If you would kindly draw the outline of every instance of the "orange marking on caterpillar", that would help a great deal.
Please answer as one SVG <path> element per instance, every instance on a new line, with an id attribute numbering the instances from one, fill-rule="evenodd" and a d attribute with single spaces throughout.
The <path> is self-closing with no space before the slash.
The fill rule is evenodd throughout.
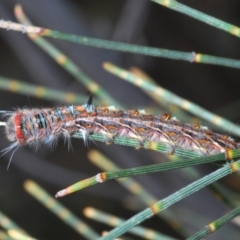
<path id="1" fill-rule="evenodd" d="M 169 113 L 165 113 L 160 117 L 165 120 L 166 120 L 166 121 L 171 119 L 171 114 Z"/>
<path id="2" fill-rule="evenodd" d="M 6 134 L 9 141 L 14 142 L 5 152 L 9 151 L 20 146 L 28 145 L 37 148 L 40 142 L 50 147 L 60 138 L 64 138 L 70 144 L 71 135 L 77 132 L 81 132 L 85 145 L 90 134 L 100 134 L 106 136 L 106 143 L 112 143 L 115 137 L 120 137 L 133 138 L 139 141 L 139 147 L 145 146 L 145 143 L 149 143 L 149 148 L 155 148 L 158 143 L 166 145 L 169 153 L 173 154 L 176 148 L 179 148 L 196 152 L 200 156 L 212 155 L 225 152 L 227 160 L 233 159 L 231 150 L 238 149 L 240 145 L 227 136 L 215 133 L 205 127 L 194 124 L 187 123 L 183 123 L 171 117 L 171 114 L 166 113 L 161 116 L 155 116 L 148 114 L 141 110 L 132 109 L 130 110 L 118 110 L 112 106 L 106 107 L 101 106 L 95 107 L 92 103 L 91 96 L 87 103 L 82 105 L 70 105 L 57 108 L 29 109 L 19 109 L 15 111 L 2 114 L 8 118 L 6 124 Z"/>

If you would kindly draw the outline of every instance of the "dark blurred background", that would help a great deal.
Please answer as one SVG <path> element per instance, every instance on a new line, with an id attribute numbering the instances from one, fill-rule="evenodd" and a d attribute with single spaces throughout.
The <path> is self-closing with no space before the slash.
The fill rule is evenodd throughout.
<path id="1" fill-rule="evenodd" d="M 63 32 L 135 44 L 189 52 L 203 53 L 240 60 L 240 40 L 232 35 L 146 0 L 88 0 L 76 1 L 0 0 L 0 19 L 16 22 L 13 12 L 15 4 L 20 3 L 27 15 L 35 25 Z M 6 169 L 11 154 L 4 155 L 0 162 L 0 210 L 37 239 L 83 239 L 73 230 L 62 222 L 23 190 L 23 184 L 26 179 L 34 179 L 53 196 L 61 189 L 82 179 L 92 176 L 101 171 L 89 162 L 87 155 L 88 149 L 96 149 L 104 153 L 122 168 L 145 165 L 166 160 L 162 154 L 115 145 L 107 146 L 101 143 L 90 143 L 87 149 L 81 140 L 73 139 L 73 151 L 69 151 L 61 140 L 52 152 L 43 145 L 36 153 L 33 149 L 23 148 L 16 152 L 9 170 Z M 109 61 L 124 68 L 136 66 L 145 71 L 163 87 L 211 111 L 218 113 L 238 124 L 240 117 L 238 107 L 240 83 L 239 78 L 240 73 L 238 69 L 158 58 L 94 48 L 56 40 L 48 39 L 79 66 L 84 71 L 110 93 L 114 98 L 127 107 L 145 106 L 150 108 L 155 105 L 151 99 L 135 87 L 122 81 L 106 72 L 102 68 L 102 62 Z M 0 34 L 0 75 L 6 77 L 82 94 L 89 95 L 89 92 L 70 75 L 61 68 L 44 52 L 28 39 L 26 35 L 1 29 Z M 92 206 L 127 219 L 145 206 L 114 181 L 106 183 L 89 188 L 60 199 L 61 202 L 99 232 L 111 228 L 84 217 L 81 211 L 87 206 Z M 190 235 L 231 209 L 215 199 L 209 190 L 205 189 L 172 206 L 178 220 Z M 194 181 L 185 176 L 179 171 L 173 171 L 137 177 L 140 183 L 159 199 L 163 198 Z M 240 1 L 206 0 L 196 1 L 186 0 L 180 2 L 240 27 Z M 12 93 L 0 90 L 0 110 L 10 110 L 17 107 L 52 107 L 63 104 Z M 185 238 L 176 232 L 162 219 L 155 217 L 142 224 L 179 239 Z M 212 235 L 208 239 L 225 239 L 226 234 L 232 239 L 240 239 L 230 233 L 238 227 L 231 223 Z M 197 168 L 202 176 L 214 170 L 217 166 L 205 166 Z M 0 149 L 4 149 L 9 145 L 2 130 Z M 200 214 L 205 220 L 197 227 L 191 222 Z M 135 210 L 129 207 L 135 205 Z M 133 239 L 139 239 L 129 235 Z"/>

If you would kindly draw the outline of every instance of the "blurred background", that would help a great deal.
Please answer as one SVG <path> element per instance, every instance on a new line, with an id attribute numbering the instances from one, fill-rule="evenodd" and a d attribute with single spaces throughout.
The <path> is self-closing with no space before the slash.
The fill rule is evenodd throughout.
<path id="1" fill-rule="evenodd" d="M 20 3 L 23 9 L 34 25 L 73 34 L 135 44 L 189 52 L 202 53 L 236 59 L 240 59 L 240 40 L 232 35 L 146 0 L 88 0 L 74 1 L 0 0 L 0 19 L 16 22 L 13 12 L 15 4 Z M 0 158 L 0 210 L 12 219 L 36 239 L 85 239 L 47 210 L 23 189 L 23 183 L 28 179 L 34 180 L 54 196 L 56 192 L 82 179 L 90 177 L 102 171 L 88 161 L 87 154 L 90 149 L 98 149 L 122 168 L 133 167 L 168 161 L 163 154 L 145 150 L 138 150 L 123 146 L 89 142 L 89 148 L 85 147 L 82 140 L 72 139 L 73 149 L 69 151 L 61 140 L 53 151 L 42 145 L 37 151 L 26 147 L 15 152 L 9 171 L 7 165 L 10 158 L 10 153 Z M 157 104 L 140 90 L 103 70 L 102 65 L 106 60 L 124 68 L 135 66 L 146 72 L 161 86 L 197 104 L 238 124 L 240 117 L 239 105 L 240 73 L 238 69 L 151 57 L 84 46 L 51 38 L 47 39 L 71 59 L 86 73 L 97 82 L 113 97 L 127 108 L 156 108 Z M 21 33 L 0 29 L 0 75 L 6 77 L 88 96 L 90 92 L 57 64 L 25 35 Z M 91 206 L 127 219 L 145 207 L 143 203 L 114 181 L 111 181 L 100 185 L 96 185 L 60 199 L 63 204 L 97 231 L 110 230 L 110 227 L 85 218 L 82 212 L 85 207 Z M 183 226 L 189 235 L 230 210 L 228 206 L 217 200 L 208 189 L 204 189 L 169 208 L 175 213 L 176 221 Z M 136 177 L 135 179 L 158 199 L 162 199 L 193 181 L 180 171 L 173 171 Z M 208 0 L 196 1 L 185 0 L 180 2 L 240 27 L 239 1 Z M 54 102 L 0 90 L 0 110 L 10 110 L 14 108 L 49 107 L 62 106 L 65 102 Z M 183 235 L 174 230 L 163 218 L 155 217 L 142 224 L 179 239 L 184 239 Z M 238 235 L 230 234 L 240 231 L 236 225 L 230 223 L 207 239 L 215 239 L 239 239 Z M 211 172 L 218 166 L 207 165 L 196 168 L 202 177 Z M 8 146 L 3 127 L 1 133 L 0 150 Z M 128 234 L 126 239 L 141 239 Z M 234 190 L 239 191 L 238 186 L 233 185 Z"/>

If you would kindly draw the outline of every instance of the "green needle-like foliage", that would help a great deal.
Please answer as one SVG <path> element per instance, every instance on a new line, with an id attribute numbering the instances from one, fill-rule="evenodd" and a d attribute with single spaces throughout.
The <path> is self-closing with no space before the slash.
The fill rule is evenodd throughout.
<path id="1" fill-rule="evenodd" d="M 237 207 L 230 212 L 224 215 L 224 216 L 209 224 L 203 229 L 198 232 L 187 239 L 188 240 L 197 240 L 202 239 L 208 235 L 212 233 L 223 226 L 230 221 L 240 215 L 240 207 Z"/>
<path id="2" fill-rule="evenodd" d="M 213 183 L 215 193 L 223 193 L 225 201 L 232 207 L 233 202 L 228 195 L 217 181 L 227 175 L 240 170 L 240 149 L 225 149 L 225 152 L 220 154 L 200 157 L 196 151 L 182 148 L 171 149 L 167 144 L 150 141 L 144 141 L 143 146 L 139 146 L 139 141 L 130 137 L 116 136 L 111 143 L 136 148 L 141 147 L 145 149 L 163 153 L 171 153 L 187 159 L 183 159 L 170 162 L 160 163 L 137 167 L 133 167 L 120 170 L 107 170 L 90 178 L 85 179 L 61 191 L 71 193 L 96 184 L 113 179 L 124 178 L 140 175 L 180 169 L 213 162 L 222 163 L 221 168 L 202 178 L 188 170 L 184 172 L 189 179 L 200 178 L 159 201 L 155 199 L 142 188 L 141 193 L 134 195 L 142 198 L 149 207 L 134 216 L 128 220 L 121 223 L 106 236 L 98 239 L 115 239 L 147 219 L 157 214 L 161 216 L 161 212 L 181 200 Z M 86 89 L 95 95 L 101 100 L 117 106 L 122 106 L 101 87 L 96 80 L 91 78 L 72 61 L 69 57 L 47 41 L 43 37 L 53 38 L 61 40 L 98 48 L 137 54 L 153 57 L 159 57 L 168 59 L 186 61 L 190 63 L 201 63 L 240 69 L 240 60 L 214 56 L 200 53 L 179 51 L 120 42 L 71 34 L 40 27 L 28 26 L 7 21 L 1 20 L 0 27 L 9 30 L 14 30 L 29 34 L 29 37 L 61 66 L 83 84 Z M 169 103 L 179 107 L 219 127 L 228 133 L 240 136 L 239 126 L 181 97 L 161 87 L 147 77 L 145 78 L 110 64 L 104 64 L 105 69 L 142 89 L 150 95 L 154 93 L 154 98 L 161 98 L 157 102 L 167 109 Z M 50 196 L 40 187 L 29 181 L 25 185 L 26 190 L 47 208 L 55 214 L 63 221 L 88 239 L 96 239 L 100 236 L 91 228 Z M 59 101 L 73 103 L 84 103 L 87 98 L 36 85 L 0 77 L 0 88 L 12 92 Z M 151 0 L 154 2 L 203 22 L 238 37 L 240 36 L 240 28 L 184 5 L 174 0 Z M 215 221 L 188 239 L 199 239 L 216 230 L 228 222 L 239 214 L 239 207 Z M 2 227 L 8 230 L 12 228 L 21 229 L 12 222 L 6 224 L 9 220 L 2 214 L 0 221 Z M 89 140 L 109 143 L 105 135 L 95 133 L 88 136 Z M 17 18 L 21 20 L 23 24 L 30 24 L 18 5 L 15 12 Z M 173 214 L 163 215 L 170 226 L 174 219 Z M 173 229 L 184 235 L 181 223 Z M 131 184 L 135 184 L 134 181 L 125 181 L 125 187 L 129 189 Z M 78 138 L 87 137 L 79 132 L 72 136 Z M 152 199 L 156 200 L 154 204 L 149 204 Z M 143 194 L 147 194 L 145 201 Z"/>
<path id="3" fill-rule="evenodd" d="M 203 13 L 195 9 L 189 7 L 174 0 L 150 0 L 152 1 L 162 5 L 166 7 L 181 13 L 189 16 L 203 22 L 221 30 L 225 31 L 229 33 L 238 37 L 240 37 L 240 28 L 231 24 L 225 22 L 216 18 Z"/>
<path id="4" fill-rule="evenodd" d="M 103 237 L 99 238 L 99 240 L 111 240 L 123 234 L 133 227 L 156 214 L 166 209 L 175 203 L 192 194 L 197 191 L 222 178 L 227 175 L 232 173 L 237 170 L 239 172 L 240 165 L 240 161 L 238 161 L 233 165 L 229 164 L 214 172 L 192 183 L 176 192 L 164 199 L 156 203 L 150 208 L 145 209 L 123 223 L 111 231 L 110 231 L 108 235 Z"/>

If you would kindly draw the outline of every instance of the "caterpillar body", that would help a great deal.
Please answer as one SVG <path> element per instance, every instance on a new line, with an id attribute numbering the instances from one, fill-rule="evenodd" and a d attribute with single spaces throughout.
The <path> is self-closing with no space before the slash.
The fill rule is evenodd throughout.
<path id="1" fill-rule="evenodd" d="M 15 148 L 14 152 L 21 146 L 29 145 L 37 148 L 41 142 L 49 146 L 53 146 L 60 137 L 63 137 L 69 144 L 72 133 L 82 132 L 84 142 L 86 143 L 89 134 L 96 133 L 103 134 L 106 138 L 106 142 L 111 143 L 116 136 L 128 137 L 137 139 L 140 147 L 146 141 L 152 141 L 166 144 L 169 148 L 169 152 L 173 154 L 176 147 L 188 150 L 196 151 L 200 156 L 209 155 L 226 152 L 226 149 L 235 149 L 240 147 L 240 144 L 235 142 L 233 139 L 227 136 L 213 132 L 207 128 L 195 124 L 183 123 L 170 116 L 170 114 L 164 114 L 161 116 L 155 116 L 147 114 L 143 111 L 139 111 L 134 109 L 128 110 L 119 110 L 112 107 L 95 107 L 92 103 L 92 98 L 91 96 L 86 104 L 74 106 L 72 105 L 56 108 L 30 109 L 20 109 L 13 112 L 6 112 L 5 114 L 8 118 L 6 125 L 6 135 L 9 141 L 14 142 L 9 147 L 2 151 L 5 153 Z"/>

